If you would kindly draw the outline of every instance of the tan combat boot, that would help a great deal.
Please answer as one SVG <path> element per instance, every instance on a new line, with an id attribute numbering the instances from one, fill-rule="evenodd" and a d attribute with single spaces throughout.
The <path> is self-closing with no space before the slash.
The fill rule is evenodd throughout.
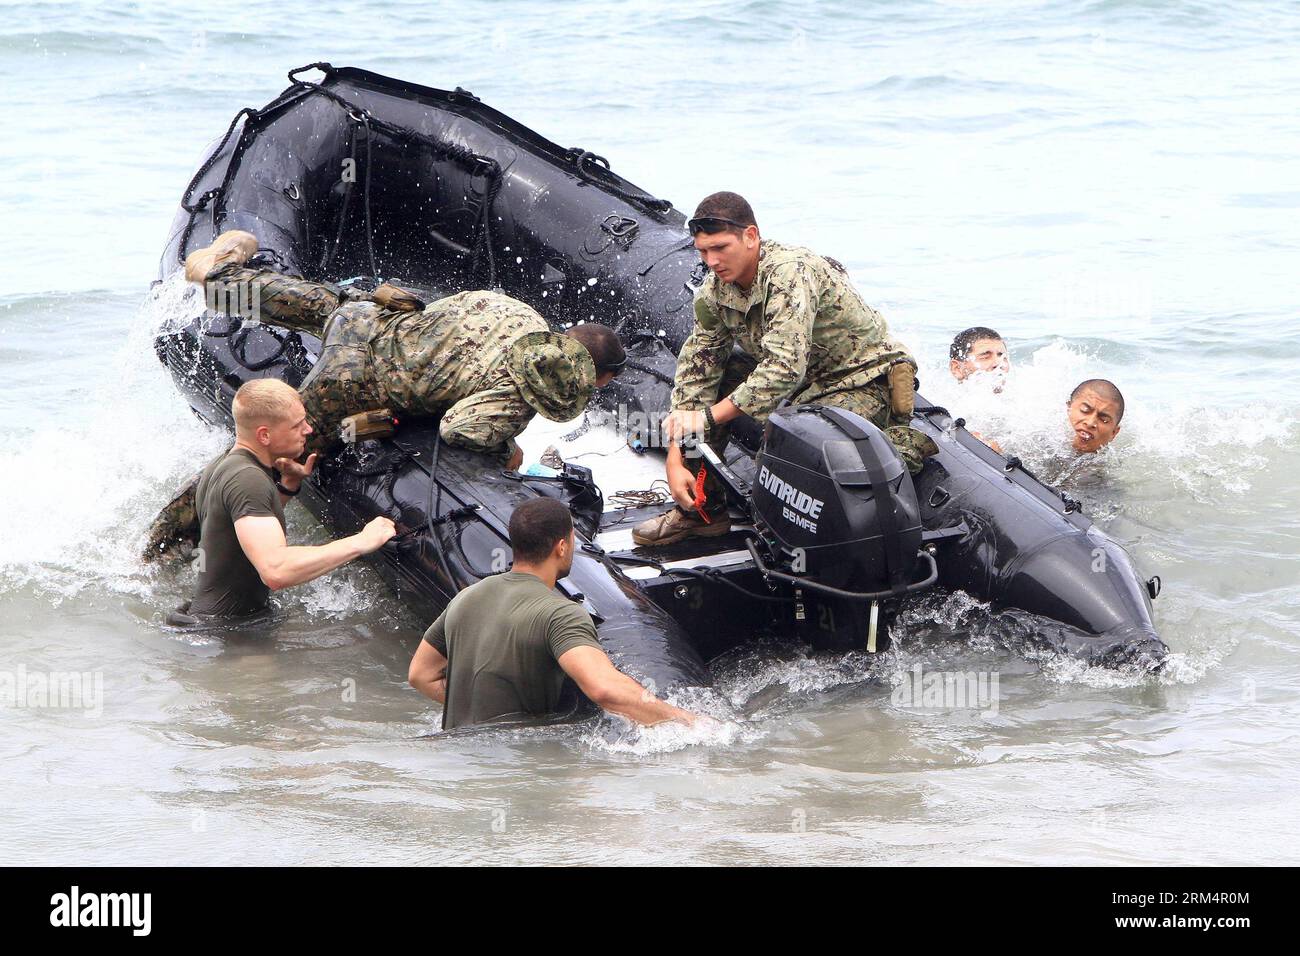
<path id="1" fill-rule="evenodd" d="M 666 513 L 638 524 L 633 528 L 632 537 L 635 545 L 652 547 L 671 544 L 689 537 L 713 537 L 727 534 L 731 529 L 730 516 L 724 511 L 709 515 L 708 522 L 696 511 L 686 512 L 677 506 Z"/>
<path id="2" fill-rule="evenodd" d="M 207 247 L 196 250 L 187 256 L 185 262 L 185 274 L 188 281 L 202 283 L 213 270 L 220 266 L 231 264 L 242 265 L 258 251 L 258 241 L 254 235 L 248 232 L 239 230 L 230 230 L 221 234 Z"/>

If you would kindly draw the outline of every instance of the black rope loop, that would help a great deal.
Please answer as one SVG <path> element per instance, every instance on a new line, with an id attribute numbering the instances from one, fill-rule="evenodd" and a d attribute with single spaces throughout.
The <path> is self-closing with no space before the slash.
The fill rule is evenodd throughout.
<path id="1" fill-rule="evenodd" d="M 625 200 L 640 204 L 656 212 L 664 212 L 673 207 L 671 201 L 653 197 L 646 193 L 634 193 L 610 182 L 598 181 L 588 170 L 589 164 L 600 164 L 613 177 L 612 169 L 607 159 L 592 152 L 578 147 L 571 147 L 565 154 L 566 158 L 573 162 L 580 177 L 585 181 L 601 185 L 604 189 Z"/>
<path id="2" fill-rule="evenodd" d="M 609 161 L 605 157 L 595 154 L 589 150 L 582 149 L 578 147 L 573 147 L 569 151 L 577 168 L 582 171 L 586 163 L 589 161 L 601 164 L 608 171 L 612 171 Z"/>
<path id="3" fill-rule="evenodd" d="M 220 188 L 207 191 L 196 205 L 192 200 L 192 194 L 199 182 L 213 166 L 224 149 L 240 120 L 245 117 L 251 120 L 259 115 L 259 111 L 246 106 L 236 114 L 218 144 L 192 178 L 182 196 L 181 207 L 191 214 L 192 219 L 193 214 L 203 209 L 212 198 L 220 193 Z"/>
<path id="4" fill-rule="evenodd" d="M 297 74 L 303 73 L 315 69 L 317 69 L 327 74 L 334 72 L 334 69 L 330 63 L 322 61 L 318 61 L 289 71 L 287 75 L 289 80 L 294 84 L 298 84 L 304 81 L 297 80 Z"/>
<path id="5" fill-rule="evenodd" d="M 230 343 L 230 353 L 248 371 L 261 371 L 279 363 L 282 359 L 287 360 L 286 351 L 291 348 L 291 343 L 301 345 L 297 332 L 281 333 L 270 327 L 264 329 L 279 343 L 277 349 L 267 358 L 257 361 L 249 361 L 246 356 L 247 340 L 249 333 L 254 329 L 244 326 L 235 334 Z"/>

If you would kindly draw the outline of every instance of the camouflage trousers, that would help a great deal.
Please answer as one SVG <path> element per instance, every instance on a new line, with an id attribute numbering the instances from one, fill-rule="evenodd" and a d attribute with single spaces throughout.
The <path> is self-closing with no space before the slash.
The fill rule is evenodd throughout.
<path id="1" fill-rule="evenodd" d="M 346 301 L 367 298 L 363 293 L 344 293 L 336 286 L 283 275 L 266 270 L 227 264 L 212 271 L 204 281 L 205 301 L 209 309 L 320 337 L 331 315 Z"/>
<path id="2" fill-rule="evenodd" d="M 888 381 L 886 375 L 880 375 L 866 386 L 843 391 L 834 390 L 810 391 L 796 395 L 793 400 L 801 404 L 820 404 L 844 409 L 855 413 L 880 428 L 912 475 L 921 472 L 925 457 L 938 452 L 933 440 L 922 432 L 910 426 L 910 416 L 896 414 L 892 411 Z"/>
<path id="3" fill-rule="evenodd" d="M 340 425 L 346 416 L 387 406 L 387 397 L 373 372 L 367 344 L 376 307 L 361 296 L 343 295 L 333 286 L 243 267 L 229 266 L 213 272 L 205 283 L 206 300 L 211 307 L 260 322 L 320 337 L 323 342 L 322 354 L 298 390 L 313 431 L 307 441 L 306 453 L 328 454 L 341 443 Z M 199 521 L 195 504 L 196 473 L 154 519 L 148 531 L 144 554 L 146 561 L 171 553 L 186 556 L 198 543 Z"/>
<path id="4" fill-rule="evenodd" d="M 210 273 L 204 283 L 206 304 L 211 308 L 285 329 L 309 334 L 322 339 L 322 354 L 298 390 L 314 433 L 308 437 L 307 453 L 328 454 L 342 440 L 339 431 L 342 420 L 351 414 L 381 408 L 389 404 L 373 370 L 367 346 L 378 310 L 367 293 L 343 292 L 337 286 L 229 264 Z"/>
<path id="5" fill-rule="evenodd" d="M 910 473 L 915 475 L 923 468 L 924 458 L 938 451 L 930 437 L 908 425 L 909 418 L 892 412 L 887 378 L 883 374 L 864 387 L 841 390 L 832 387 L 824 389 L 814 387 L 795 394 L 791 400 L 797 404 L 820 404 L 845 409 L 858 415 L 880 428 L 897 452 Z M 748 378 L 757 366 L 757 361 L 746 353 L 733 352 L 726 365 L 719 387 L 718 399 L 726 397 Z M 721 458 L 730 439 L 730 424 L 716 425 L 707 435 L 707 443 Z M 722 502 L 726 498 L 720 482 L 709 471 L 705 484 L 705 495 L 710 502 Z"/>

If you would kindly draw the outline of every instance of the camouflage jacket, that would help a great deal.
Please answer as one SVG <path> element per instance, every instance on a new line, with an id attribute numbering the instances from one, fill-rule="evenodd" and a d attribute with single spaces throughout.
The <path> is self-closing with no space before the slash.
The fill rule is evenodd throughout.
<path id="1" fill-rule="evenodd" d="M 551 332 L 542 316 L 526 305 L 499 293 L 470 291 L 437 300 L 420 312 L 380 311 L 368 346 L 375 376 L 394 406 L 413 414 L 443 414 L 439 432 L 446 441 L 472 450 L 508 455 L 515 447 L 513 440 L 537 412 L 553 421 L 567 421 L 580 415 L 594 392 L 596 373 L 588 350 L 572 338 Z"/>
<path id="2" fill-rule="evenodd" d="M 883 317 L 863 302 L 841 267 L 805 249 L 765 240 L 761 242 L 758 272 L 748 293 L 710 273 L 694 296 L 695 327 L 680 350 L 671 402 L 673 409 L 702 409 L 718 400 L 718 387 L 734 344 L 758 360 L 757 368 L 730 396 L 740 410 L 762 421 L 786 397 L 797 401 L 800 394 L 821 395 L 861 388 L 885 372 L 891 363 L 902 359 L 916 365 L 903 347 L 891 339 Z"/>

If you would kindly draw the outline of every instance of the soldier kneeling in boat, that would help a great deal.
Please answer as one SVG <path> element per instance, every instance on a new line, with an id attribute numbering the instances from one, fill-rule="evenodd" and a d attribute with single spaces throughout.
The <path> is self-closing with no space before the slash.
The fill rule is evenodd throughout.
<path id="1" fill-rule="evenodd" d="M 186 279 L 203 284 L 210 300 L 222 301 L 242 316 L 322 338 L 322 354 L 298 391 L 312 429 L 306 451 L 329 454 L 342 440 L 339 427 L 348 416 L 383 408 L 399 415 L 441 416 L 439 433 L 447 443 L 491 456 L 510 469 L 518 468 L 523 456 L 515 440 L 536 413 L 559 423 L 579 416 L 597 388 L 610 383 L 627 358 L 617 335 L 600 324 L 580 324 L 558 335 L 534 309 L 505 295 L 486 291 L 462 292 L 424 306 L 414 295 L 385 283 L 371 295 L 244 266 L 258 248 L 254 235 L 232 230 L 186 258 Z M 156 556 L 195 536 L 192 483 L 157 516 L 149 532 L 145 558 Z"/>
<path id="2" fill-rule="evenodd" d="M 666 514 L 642 523 L 632 531 L 636 545 L 665 545 L 689 536 L 721 535 L 730 530 L 724 494 L 708 476 L 704 508 L 694 506 L 696 476 L 686 467 L 679 440 L 701 435 L 720 456 L 727 443 L 731 422 L 745 414 L 762 423 L 784 401 L 830 405 L 853 411 L 882 429 L 912 474 L 920 471 L 925 457 L 938 451 L 931 439 L 910 427 L 917 362 L 891 336 L 882 316 L 863 302 L 840 263 L 804 249 L 761 239 L 751 205 L 736 193 L 718 192 L 702 200 L 687 225 L 709 273 L 694 297 L 695 325 L 679 354 L 670 412 L 663 424 L 668 442 L 667 481 L 678 506 Z"/>

